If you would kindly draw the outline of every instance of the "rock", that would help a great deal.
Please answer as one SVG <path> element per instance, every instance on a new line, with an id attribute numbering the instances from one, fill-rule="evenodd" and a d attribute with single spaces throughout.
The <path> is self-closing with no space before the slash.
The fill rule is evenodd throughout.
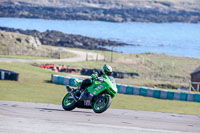
<path id="1" fill-rule="evenodd" d="M 52 30 L 53 31 L 46 30 L 48 31 L 42 32 L 41 32 L 34 30 L 25 30 L 9 28 L 4 27 L 0 27 L 0 31 L 1 30 L 9 32 L 17 32 L 22 34 L 29 35 L 35 37 L 35 40 L 34 38 L 25 40 L 28 41 L 28 44 L 35 48 L 36 48 L 42 44 L 47 45 L 59 46 L 77 48 L 91 49 L 102 50 L 108 50 L 102 47 L 103 46 L 120 46 L 129 45 L 127 44 L 114 41 L 99 39 L 87 37 L 79 35 L 65 34 L 61 32 Z M 29 40 L 34 40 L 35 43 L 34 43 Z"/>
<path id="2" fill-rule="evenodd" d="M 40 40 L 39 42 L 38 38 L 30 36 L 31 35 L 26 35 L 18 33 L 9 32 L 1 31 L 0 29 L 0 54 L 7 55 L 21 55 L 38 56 L 38 54 L 43 54 L 42 52 L 38 52 L 42 50 Z"/>
<path id="3" fill-rule="evenodd" d="M 9 43 L 10 47 L 12 45 L 14 45 L 14 43 L 18 45 L 21 44 L 25 46 L 23 47 L 29 47 L 35 49 L 39 48 L 41 45 L 40 40 L 39 42 L 38 38 L 30 36 L 28 36 L 21 34 L 17 33 L 13 33 L 2 31 L 0 30 L 1 37 L 0 38 L 0 42 L 3 43 Z"/>
<path id="4" fill-rule="evenodd" d="M 24 42 L 24 39 L 22 43 L 25 45 L 27 45 L 29 48 L 36 49 L 40 46 L 41 46 L 41 44 L 39 40 L 38 39 L 38 38 L 30 36 L 26 37 L 25 41 L 27 42 Z"/>

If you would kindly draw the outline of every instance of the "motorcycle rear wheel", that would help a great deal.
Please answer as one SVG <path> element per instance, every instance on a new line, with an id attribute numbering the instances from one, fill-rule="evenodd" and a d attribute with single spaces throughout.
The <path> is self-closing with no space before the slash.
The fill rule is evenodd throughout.
<path id="1" fill-rule="evenodd" d="M 96 113 L 102 113 L 107 110 L 110 106 L 112 101 L 111 96 L 109 96 L 105 95 L 107 96 L 102 97 L 104 96 L 98 96 L 96 100 L 93 105 L 93 111 Z"/>
<path id="2" fill-rule="evenodd" d="M 70 93 L 67 93 L 63 99 L 62 102 L 62 106 L 64 110 L 69 111 L 74 110 L 72 109 L 76 108 L 76 103 L 74 99 L 68 99 L 69 96 L 71 96 Z"/>

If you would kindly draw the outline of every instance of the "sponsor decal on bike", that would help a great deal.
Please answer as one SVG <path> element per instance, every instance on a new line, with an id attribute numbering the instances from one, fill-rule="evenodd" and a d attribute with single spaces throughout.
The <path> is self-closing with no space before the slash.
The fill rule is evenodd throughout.
<path id="1" fill-rule="evenodd" d="M 92 98 L 94 96 L 91 92 L 90 95 Z"/>
<path id="2" fill-rule="evenodd" d="M 96 88 L 94 89 L 97 91 L 103 87 L 103 85 L 100 85 Z"/>

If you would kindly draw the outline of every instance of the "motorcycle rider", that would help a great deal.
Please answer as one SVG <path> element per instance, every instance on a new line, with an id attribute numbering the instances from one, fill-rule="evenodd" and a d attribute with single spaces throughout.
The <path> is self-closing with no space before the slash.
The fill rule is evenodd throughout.
<path id="1" fill-rule="evenodd" d="M 104 75 L 111 76 L 112 74 L 112 67 L 106 64 L 101 68 L 103 69 L 99 72 L 95 72 L 97 73 L 93 74 L 93 78 L 92 79 L 87 79 L 83 80 L 80 86 L 81 87 L 76 90 L 76 94 L 78 94 L 81 90 L 82 92 L 86 90 L 85 89 L 91 85 L 92 85 L 93 81 L 94 80 L 99 79 L 97 78 L 99 77 L 104 77 Z M 81 98 L 84 94 L 83 92 L 80 97 Z M 96 78 L 94 79 L 94 78 L 95 76 Z"/>

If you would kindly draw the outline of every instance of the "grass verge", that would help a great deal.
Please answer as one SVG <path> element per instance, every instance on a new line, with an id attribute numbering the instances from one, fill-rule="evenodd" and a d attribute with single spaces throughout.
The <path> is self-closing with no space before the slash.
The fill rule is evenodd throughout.
<path id="1" fill-rule="evenodd" d="M 157 112 L 167 112 L 172 113 L 187 114 L 191 114 L 200 115 L 200 103 L 188 102 L 179 101 L 173 100 L 165 100 L 153 98 L 140 96 L 132 95 L 130 95 L 118 94 L 113 101 L 112 105 L 111 103 L 111 108 L 125 109 L 134 110 L 139 110 Z"/>

